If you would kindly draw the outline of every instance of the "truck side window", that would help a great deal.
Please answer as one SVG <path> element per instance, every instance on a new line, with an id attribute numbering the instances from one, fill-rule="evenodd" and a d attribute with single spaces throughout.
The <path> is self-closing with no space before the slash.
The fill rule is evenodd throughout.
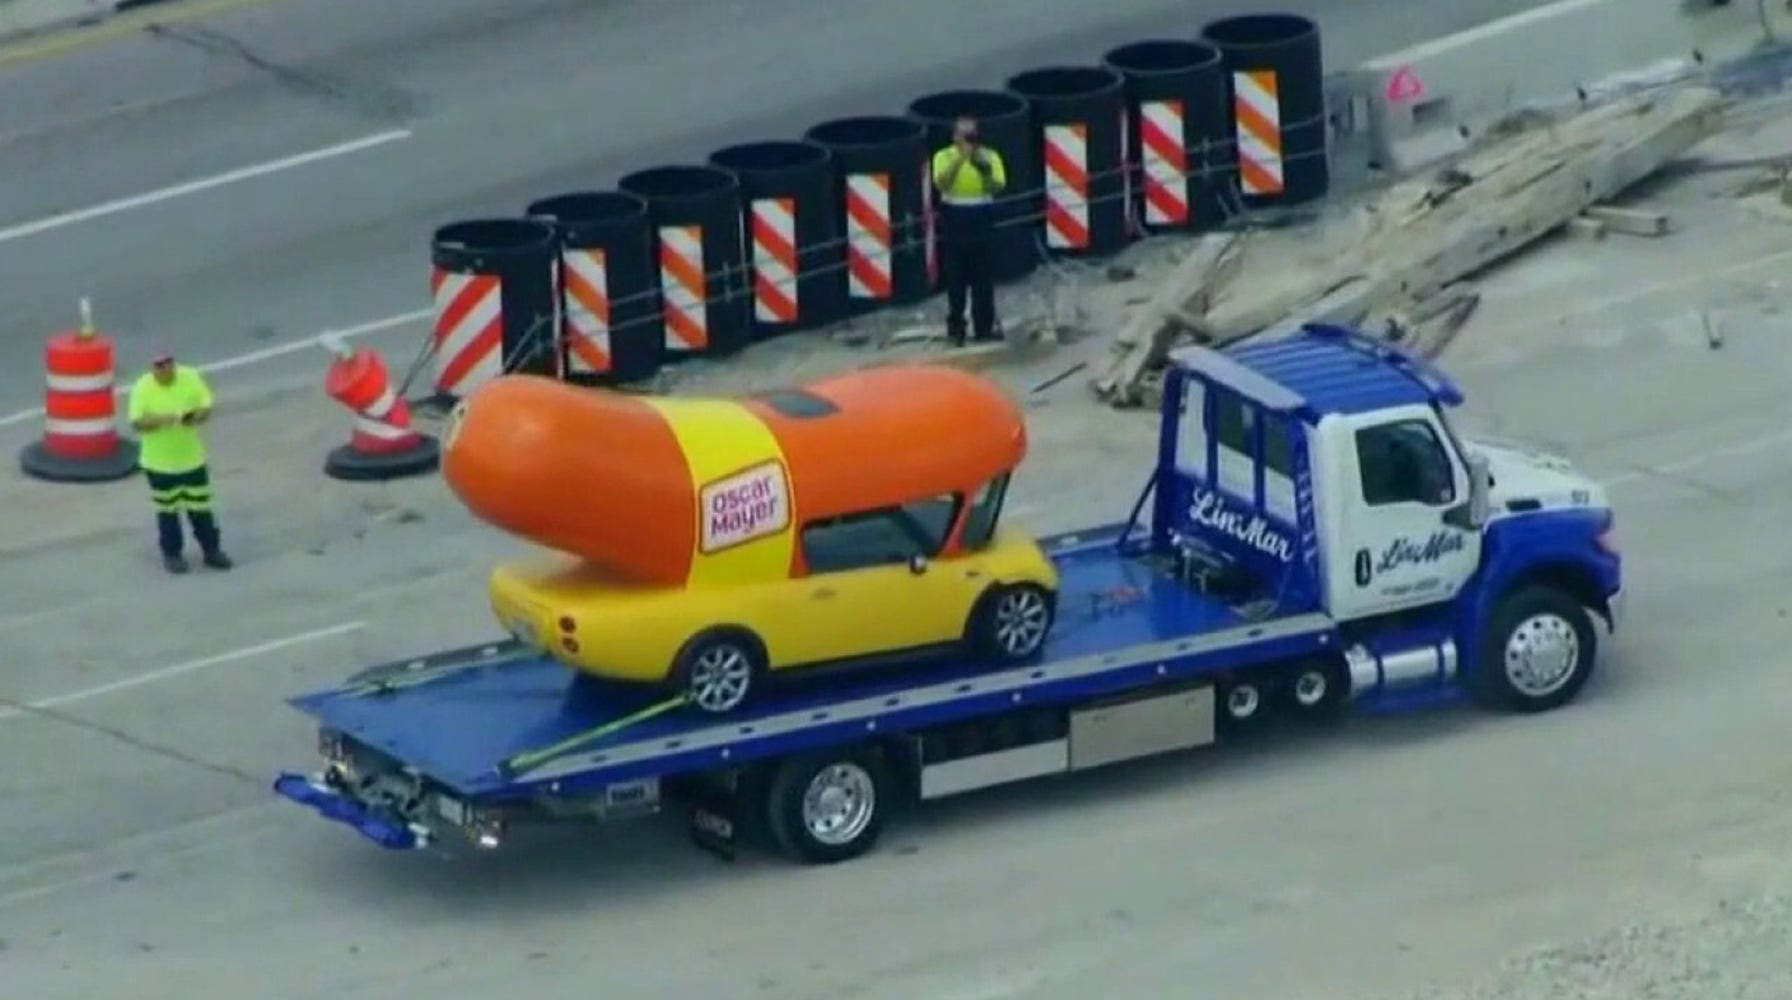
<path id="1" fill-rule="evenodd" d="M 1364 501 L 1371 506 L 1413 502 L 1436 506 L 1453 502 L 1455 498 L 1454 473 L 1448 454 L 1430 424 L 1424 420 L 1412 419 L 1361 429 L 1355 435 Z"/>
<path id="2" fill-rule="evenodd" d="M 800 534 L 804 560 L 811 573 L 828 573 L 905 563 L 913 556 L 933 556 L 941 549 L 956 515 L 960 499 L 953 493 L 897 507 L 876 509 L 808 523 Z"/>
<path id="3" fill-rule="evenodd" d="M 1216 407 L 1217 436 L 1221 446 L 1248 458 L 1255 456 L 1254 430 L 1258 415 L 1256 410 L 1232 393 L 1223 393 Z M 1287 421 L 1269 418 L 1265 423 L 1263 462 L 1267 470 L 1285 477 L 1293 477 L 1293 450 Z"/>
<path id="4" fill-rule="evenodd" d="M 988 545 L 993 537 L 1011 474 L 1004 473 L 985 484 L 973 498 L 961 538 L 962 548 L 971 551 L 980 550 Z"/>

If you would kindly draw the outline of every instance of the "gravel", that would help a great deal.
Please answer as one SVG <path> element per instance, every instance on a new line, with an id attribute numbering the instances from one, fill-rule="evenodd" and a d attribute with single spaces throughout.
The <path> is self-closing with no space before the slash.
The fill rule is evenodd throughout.
<path id="1" fill-rule="evenodd" d="M 1634 923 L 1577 944 L 1538 950 L 1511 960 L 1489 978 L 1466 988 L 1426 990 L 1402 995 L 1401 1000 L 1785 1000 L 1792 997 L 1792 896 L 1773 894 L 1722 902 L 1695 919 L 1672 924 Z"/>

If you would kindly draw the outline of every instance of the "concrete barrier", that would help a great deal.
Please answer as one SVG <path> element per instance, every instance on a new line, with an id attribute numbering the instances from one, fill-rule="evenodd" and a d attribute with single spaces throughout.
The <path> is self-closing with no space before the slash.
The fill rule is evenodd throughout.
<path id="1" fill-rule="evenodd" d="M 1356 106 L 1342 115 L 1366 133 L 1371 165 L 1398 174 L 1410 173 L 1460 153 L 1498 121 L 1525 109 L 1559 107 L 1585 98 L 1588 93 L 1619 80 L 1669 77 L 1703 63 L 1733 59 L 1766 42 L 1792 42 L 1792 4 L 1785 0 L 1563 0 L 1372 60 L 1348 75 L 1347 90 Z"/>
<path id="2" fill-rule="evenodd" d="M 0 42 L 65 28 L 99 21 L 112 14 L 118 5 L 114 0 L 0 0 Z"/>

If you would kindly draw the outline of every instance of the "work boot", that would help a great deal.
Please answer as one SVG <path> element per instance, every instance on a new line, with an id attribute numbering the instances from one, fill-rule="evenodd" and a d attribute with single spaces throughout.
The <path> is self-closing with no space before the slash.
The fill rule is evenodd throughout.
<path id="1" fill-rule="evenodd" d="M 188 572 L 190 566 L 182 556 L 178 555 L 164 555 L 163 564 L 166 571 L 172 574 L 183 574 Z"/>
<path id="2" fill-rule="evenodd" d="M 204 554 L 203 559 L 204 565 L 210 568 L 222 571 L 231 569 L 234 565 L 231 559 L 219 549 Z"/>

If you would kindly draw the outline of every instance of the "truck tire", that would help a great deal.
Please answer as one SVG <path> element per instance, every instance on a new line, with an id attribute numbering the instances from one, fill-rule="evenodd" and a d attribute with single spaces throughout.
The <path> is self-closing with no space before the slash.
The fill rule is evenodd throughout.
<path id="1" fill-rule="evenodd" d="M 701 633 L 686 643 L 674 662 L 672 676 L 674 692 L 684 695 L 691 707 L 708 714 L 723 714 L 735 711 L 752 699 L 767 669 L 762 646 L 752 635 L 737 629 L 716 629 Z"/>
<path id="2" fill-rule="evenodd" d="M 1274 699 L 1272 688 L 1261 673 L 1251 673 L 1223 680 L 1216 684 L 1214 692 L 1217 731 L 1221 736 L 1238 737 L 1259 729 L 1271 711 L 1271 704 Z"/>
<path id="3" fill-rule="evenodd" d="M 1521 713 L 1535 713 L 1554 709 L 1574 699 L 1590 677 L 1595 663 L 1597 635 L 1587 610 L 1575 598 L 1548 586 L 1527 586 L 1515 590 L 1500 601 L 1490 619 L 1483 639 L 1474 688 L 1482 701 L 1491 707 Z"/>
<path id="4" fill-rule="evenodd" d="M 1302 660 L 1292 665 L 1280 693 L 1285 708 L 1296 720 L 1309 723 L 1321 723 L 1338 719 L 1348 697 L 1349 677 L 1342 661 L 1334 657 Z"/>
<path id="5" fill-rule="evenodd" d="M 830 864 L 855 858 L 874 848 L 896 795 L 889 769 L 876 749 L 860 748 L 789 758 L 776 766 L 767 785 L 765 817 L 774 846 L 789 859 L 806 864 Z"/>
<path id="6" fill-rule="evenodd" d="M 972 647 L 977 657 L 992 663 L 1006 665 L 1029 661 L 1043 649 L 1055 617 L 1055 595 L 1045 588 L 1029 583 L 993 586 L 976 605 L 969 630 Z"/>

